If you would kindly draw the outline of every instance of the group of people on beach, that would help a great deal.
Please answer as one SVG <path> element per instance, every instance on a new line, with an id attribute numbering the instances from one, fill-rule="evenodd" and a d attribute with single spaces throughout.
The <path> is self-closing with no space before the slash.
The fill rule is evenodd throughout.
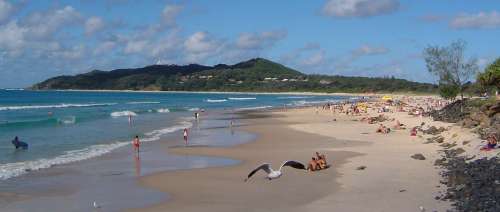
<path id="1" fill-rule="evenodd" d="M 329 167 L 326 160 L 326 156 L 323 154 L 318 153 L 320 152 L 316 152 L 315 155 L 317 157 L 312 157 L 312 158 L 308 165 L 307 170 L 310 171 L 316 171 L 328 168 Z"/>

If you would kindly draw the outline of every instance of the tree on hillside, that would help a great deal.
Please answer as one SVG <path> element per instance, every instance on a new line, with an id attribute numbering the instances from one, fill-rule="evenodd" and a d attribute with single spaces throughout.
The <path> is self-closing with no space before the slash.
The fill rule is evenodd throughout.
<path id="1" fill-rule="evenodd" d="M 488 90 L 492 88 L 496 89 L 498 91 L 500 88 L 500 58 L 498 58 L 491 64 L 487 67 L 486 67 L 484 72 L 478 74 L 477 78 L 477 82 L 486 90 Z"/>
<path id="2" fill-rule="evenodd" d="M 423 53 L 428 71 L 433 74 L 439 77 L 439 87 L 446 87 L 445 90 L 455 87 L 458 88 L 462 99 L 464 94 L 465 84 L 474 76 L 478 69 L 477 60 L 473 58 L 466 60 L 464 57 L 464 52 L 466 48 L 466 43 L 460 40 L 453 42 L 448 46 L 441 47 L 439 46 L 430 46 L 425 49 Z"/>

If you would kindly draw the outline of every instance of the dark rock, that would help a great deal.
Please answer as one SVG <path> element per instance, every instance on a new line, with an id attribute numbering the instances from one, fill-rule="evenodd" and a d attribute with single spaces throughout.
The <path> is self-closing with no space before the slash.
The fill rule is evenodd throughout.
<path id="1" fill-rule="evenodd" d="M 355 169 L 357 170 L 362 170 L 366 169 L 366 166 L 360 166 Z"/>
<path id="2" fill-rule="evenodd" d="M 438 135 L 439 134 L 447 130 L 443 127 L 437 128 L 434 126 L 432 126 L 430 127 L 426 130 L 422 130 L 423 133 L 424 131 L 424 134 Z"/>
<path id="3" fill-rule="evenodd" d="M 418 153 L 419 154 L 415 154 L 410 157 L 417 160 L 425 160 L 426 159 L 422 154 Z"/>
<path id="4" fill-rule="evenodd" d="M 496 157 L 490 159 L 484 158 L 469 162 L 467 162 L 465 157 L 458 157 L 455 155 L 457 150 L 444 151 L 449 162 L 442 164 L 447 169 L 442 174 L 445 179 L 442 183 L 448 186 L 446 193 L 441 196 L 440 199 L 453 201 L 452 202 L 457 211 L 500 211 L 500 160 Z"/>

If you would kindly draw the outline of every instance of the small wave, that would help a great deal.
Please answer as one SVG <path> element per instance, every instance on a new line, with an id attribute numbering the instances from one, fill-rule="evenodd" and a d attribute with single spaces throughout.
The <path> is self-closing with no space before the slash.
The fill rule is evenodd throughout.
<path id="1" fill-rule="evenodd" d="M 171 111 L 167 108 L 163 108 L 155 110 L 159 113 L 168 113 Z"/>
<path id="2" fill-rule="evenodd" d="M 251 110 L 256 110 L 265 109 L 272 108 L 272 106 L 258 106 L 254 107 L 249 107 L 235 109 L 238 111 Z"/>
<path id="3" fill-rule="evenodd" d="M 189 108 L 188 111 L 198 111 L 201 109 L 197 107 L 193 107 L 195 108 Z"/>
<path id="4" fill-rule="evenodd" d="M 128 102 L 125 104 L 160 104 L 160 102 L 150 101 L 145 101 L 141 102 Z"/>
<path id="5" fill-rule="evenodd" d="M 308 96 L 287 96 L 285 97 L 276 97 L 279 99 L 303 99 L 312 98 L 314 97 Z"/>
<path id="6" fill-rule="evenodd" d="M 80 107 L 89 107 L 108 106 L 117 104 L 115 103 L 105 103 L 85 104 L 66 104 L 62 103 L 64 104 L 50 105 L 33 105 L 13 106 L 4 106 L 0 107 L 0 111 L 7 110 L 15 110 L 34 109 L 38 109 L 57 108 L 61 108 Z"/>
<path id="7" fill-rule="evenodd" d="M 9 91 L 24 91 L 24 89 L 22 88 L 5 88 L 2 90 Z"/>
<path id="8" fill-rule="evenodd" d="M 59 156 L 53 158 L 47 159 L 44 158 L 32 161 L 16 162 L 14 163 L 0 164 L 0 179 L 4 180 L 9 178 L 14 177 L 21 175 L 30 171 L 34 171 L 46 168 L 49 168 L 55 165 L 59 165 L 88 159 L 102 155 L 110 152 L 113 150 L 126 145 L 130 142 L 116 142 L 111 144 L 102 144 L 94 145 L 81 149 L 77 150 L 67 151 L 63 154 Z"/>
<path id="9" fill-rule="evenodd" d="M 137 116 L 137 114 L 135 112 L 131 111 L 119 111 L 117 112 L 112 112 L 110 115 L 113 117 L 130 116 Z"/>
<path id="10" fill-rule="evenodd" d="M 311 105 L 316 104 L 334 103 L 341 101 L 337 99 L 328 99 L 330 100 L 325 100 L 311 101 L 307 101 L 303 100 L 297 101 L 292 102 L 292 105 L 299 106 Z"/>
<path id="11" fill-rule="evenodd" d="M 221 102 L 225 102 L 228 100 L 226 99 L 207 99 L 206 102 L 213 103 Z"/>
<path id="12" fill-rule="evenodd" d="M 230 100 L 254 100 L 257 98 L 253 97 L 243 97 L 239 98 L 235 97 L 227 98 Z"/>
<path id="13" fill-rule="evenodd" d="M 182 130 L 186 128 L 190 128 L 192 127 L 192 123 L 188 121 L 183 121 L 178 125 L 172 126 L 167 128 L 156 130 L 144 134 L 148 137 L 141 140 L 146 142 L 151 141 L 159 140 L 161 136 L 166 134 L 181 130 Z"/>
<path id="14" fill-rule="evenodd" d="M 58 121 L 58 123 L 63 124 L 75 124 L 76 122 L 76 117 L 74 116 L 70 116 L 66 117 L 60 118 L 56 121 Z"/>

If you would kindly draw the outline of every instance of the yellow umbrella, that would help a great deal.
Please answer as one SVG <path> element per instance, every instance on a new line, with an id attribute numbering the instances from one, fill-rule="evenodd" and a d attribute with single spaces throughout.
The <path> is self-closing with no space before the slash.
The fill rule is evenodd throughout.
<path id="1" fill-rule="evenodd" d="M 387 101 L 392 100 L 392 97 L 385 95 L 387 96 L 383 96 L 382 99 L 383 100 Z"/>

